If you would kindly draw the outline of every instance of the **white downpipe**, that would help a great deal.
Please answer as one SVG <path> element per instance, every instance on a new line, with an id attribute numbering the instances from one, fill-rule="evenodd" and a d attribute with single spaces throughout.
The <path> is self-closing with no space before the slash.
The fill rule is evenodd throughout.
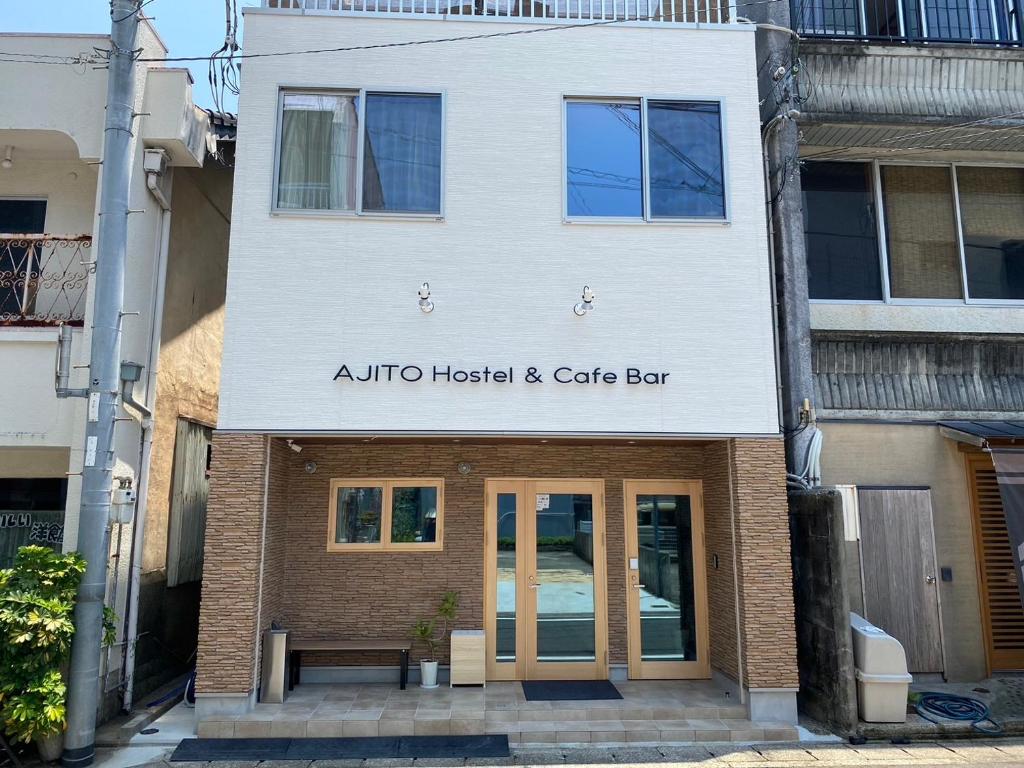
<path id="1" fill-rule="evenodd" d="M 132 550 L 126 623 L 125 684 L 122 707 L 124 711 L 131 712 L 134 701 L 134 686 L 140 591 L 151 457 L 156 400 L 157 374 L 161 338 L 171 222 L 171 211 L 168 202 L 162 193 L 158 195 L 153 192 L 161 206 L 161 227 L 158 260 L 151 304 L 153 311 L 147 368 L 146 405 L 153 415 L 143 418 L 140 451 L 136 515 L 133 531 Z M 156 179 L 153 174 L 147 174 L 147 186 L 153 191 Z"/>

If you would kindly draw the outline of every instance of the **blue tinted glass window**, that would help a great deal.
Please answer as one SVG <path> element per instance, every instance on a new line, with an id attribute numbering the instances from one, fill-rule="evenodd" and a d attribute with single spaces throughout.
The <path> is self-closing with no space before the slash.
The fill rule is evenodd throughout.
<path id="1" fill-rule="evenodd" d="M 720 218 L 725 217 L 725 201 L 721 139 L 720 109 L 717 103 L 649 101 L 647 112 L 647 122 L 649 161 L 650 214 L 652 218 L 664 217 L 677 218 L 699 217 Z"/>
<path id="2" fill-rule="evenodd" d="M 363 180 L 363 210 L 370 211 L 440 213 L 442 133 L 442 111 L 440 95 L 398 94 L 370 94 L 366 96 Z"/>
<path id="3" fill-rule="evenodd" d="M 640 105 L 627 103 L 602 103 L 570 102 L 566 105 L 567 183 L 567 212 L 571 216 L 643 217 L 643 209 Z"/>

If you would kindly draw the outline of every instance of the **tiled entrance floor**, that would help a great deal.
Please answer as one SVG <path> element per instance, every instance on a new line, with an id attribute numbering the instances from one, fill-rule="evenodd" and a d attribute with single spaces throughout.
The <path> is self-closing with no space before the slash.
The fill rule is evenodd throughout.
<path id="1" fill-rule="evenodd" d="M 198 726 L 199 737 L 307 737 L 508 734 L 511 744 L 652 743 L 793 741 L 798 738 L 794 725 L 746 721 L 746 710 L 733 693 L 711 681 L 630 681 L 615 683 L 624 699 L 611 701 L 527 701 L 518 682 L 489 683 L 486 688 L 466 687 L 425 690 L 411 684 L 405 692 L 393 684 L 302 684 L 290 693 L 283 704 L 259 704 L 252 712 L 239 716 L 204 720 Z"/>

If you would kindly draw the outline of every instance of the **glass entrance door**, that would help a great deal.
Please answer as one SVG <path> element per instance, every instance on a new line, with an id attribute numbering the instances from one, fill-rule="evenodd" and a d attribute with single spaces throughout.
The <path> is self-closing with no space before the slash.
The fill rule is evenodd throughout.
<path id="1" fill-rule="evenodd" d="M 486 570 L 485 613 L 487 624 L 488 679 L 599 679 L 607 676 L 607 637 L 603 481 L 529 480 L 487 480 Z"/>
<path id="2" fill-rule="evenodd" d="M 629 673 L 630 679 L 710 678 L 701 484 L 696 482 L 656 481 L 626 481 L 624 491 L 626 525 Z"/>

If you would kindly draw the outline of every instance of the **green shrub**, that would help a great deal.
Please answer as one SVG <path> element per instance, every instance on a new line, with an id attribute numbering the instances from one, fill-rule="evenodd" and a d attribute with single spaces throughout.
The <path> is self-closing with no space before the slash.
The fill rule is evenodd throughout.
<path id="1" fill-rule="evenodd" d="M 73 614 L 78 584 L 87 564 L 78 553 L 60 554 L 47 547 L 26 546 L 19 549 L 13 568 L 0 570 L 0 669 L 5 670 L 0 680 L 0 719 L 6 732 L 13 738 L 24 742 L 61 732 L 65 726 L 65 702 L 66 690 L 62 670 L 68 659 L 74 633 Z M 104 608 L 104 641 L 109 644 L 114 639 L 114 613 Z"/>
<path id="2" fill-rule="evenodd" d="M 429 657 L 427 661 L 437 661 L 437 648 L 444 642 L 450 626 L 455 620 L 458 608 L 459 598 L 459 593 L 450 589 L 443 594 L 435 616 L 430 619 L 422 619 L 416 622 L 412 631 L 412 638 L 422 642 L 427 646 Z"/>

